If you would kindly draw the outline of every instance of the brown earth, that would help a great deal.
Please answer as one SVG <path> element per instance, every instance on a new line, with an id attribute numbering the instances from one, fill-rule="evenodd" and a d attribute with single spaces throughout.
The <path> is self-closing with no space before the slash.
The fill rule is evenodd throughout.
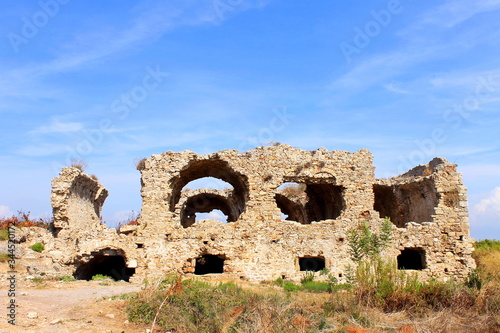
<path id="1" fill-rule="evenodd" d="M 18 305 L 15 326 L 8 323 L 6 307 L 9 303 L 8 291 L 4 288 L 0 290 L 0 303 L 4 313 L 0 326 L 0 332 L 48 332 L 52 333 L 75 332 L 125 332 L 129 333 L 146 332 L 148 327 L 129 323 L 125 314 L 126 300 L 111 297 L 140 290 L 142 285 L 129 283 L 122 281 L 118 282 L 106 280 L 102 281 L 74 281 L 70 282 L 54 281 L 45 281 L 38 283 L 23 281 L 19 281 L 16 294 L 16 301 Z M 2 287 L 9 283 L 3 279 Z"/>

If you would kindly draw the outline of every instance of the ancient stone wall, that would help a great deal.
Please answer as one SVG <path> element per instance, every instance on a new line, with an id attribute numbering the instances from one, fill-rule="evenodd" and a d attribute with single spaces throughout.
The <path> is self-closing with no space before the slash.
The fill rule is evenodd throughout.
<path id="1" fill-rule="evenodd" d="M 104 202 L 108 195 L 107 190 L 93 177 L 86 174 L 80 169 L 73 167 L 67 167 L 62 169 L 60 175 L 52 180 L 52 190 L 51 201 L 53 209 L 54 221 L 54 226 L 57 232 L 64 230 L 67 232 L 83 231 L 95 228 L 103 228 L 100 219 L 100 213 Z"/>
<path id="2" fill-rule="evenodd" d="M 317 271 L 326 268 L 341 281 L 345 281 L 347 269 L 353 263 L 349 257 L 348 231 L 366 221 L 373 230 L 379 230 L 385 216 L 393 222 L 393 241 L 383 255 L 397 261 L 400 269 L 412 269 L 424 279 L 464 278 L 476 266 L 471 256 L 472 244 L 469 234 L 466 191 L 455 165 L 437 157 L 425 166 L 419 166 L 400 176 L 389 179 L 375 179 L 371 152 L 364 149 L 354 152 L 332 151 L 322 148 L 312 151 L 306 151 L 286 145 L 260 147 L 244 153 L 232 149 L 201 156 L 191 151 L 171 152 L 152 156 L 141 163 L 142 203 L 141 217 L 136 225 L 123 226 L 118 233 L 99 224 L 99 211 L 107 193 L 100 184 L 78 170 L 66 167 L 53 182 L 54 225 L 60 230 L 56 238 L 43 237 L 48 246 L 46 257 L 52 258 L 61 251 L 59 262 L 63 271 L 71 267 L 75 276 L 86 279 L 94 273 L 108 270 L 117 277 L 136 279 L 158 277 L 170 272 L 190 274 L 222 273 L 250 281 L 274 280 L 279 277 L 294 280 L 300 279 L 307 270 Z M 231 184 L 229 189 L 188 189 L 190 181 L 212 176 Z M 227 223 L 210 219 L 197 219 L 198 214 L 209 212 L 217 209 L 227 216 Z M 282 187 L 290 181 L 298 184 L 291 190 Z"/>

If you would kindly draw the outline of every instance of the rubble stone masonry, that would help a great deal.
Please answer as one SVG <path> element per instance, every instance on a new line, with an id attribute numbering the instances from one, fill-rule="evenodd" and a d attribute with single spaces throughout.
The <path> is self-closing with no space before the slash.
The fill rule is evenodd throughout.
<path id="1" fill-rule="evenodd" d="M 54 230 L 50 232 L 32 228 L 27 235 L 28 243 L 44 242 L 46 250 L 25 268 L 31 273 L 43 270 L 47 274 L 70 275 L 86 280 L 96 273 L 105 273 L 119 279 L 151 279 L 169 273 L 195 274 L 220 273 L 255 282 L 283 278 L 298 281 L 307 270 L 318 271 L 325 267 L 343 283 L 348 267 L 354 264 L 349 257 L 348 230 L 366 221 L 373 230 L 379 230 L 385 217 L 389 217 L 393 225 L 393 242 L 381 255 L 397 260 L 399 268 L 413 270 L 423 279 L 435 278 L 445 280 L 452 277 L 462 279 L 476 266 L 471 256 L 473 249 L 469 231 L 466 190 L 455 165 L 436 157 L 429 164 L 418 166 L 404 174 L 390 179 L 375 179 L 371 153 L 364 148 L 356 152 L 332 151 L 322 148 L 312 151 L 306 151 L 283 144 L 259 147 L 244 153 L 231 149 L 200 156 L 192 151 L 174 152 L 154 155 L 140 163 L 142 206 L 141 217 L 136 225 L 123 226 L 118 230 L 106 228 L 99 220 L 100 211 L 108 192 L 97 180 L 75 168 L 64 168 L 52 182 L 52 202 L 54 214 Z M 187 189 L 188 182 L 205 177 L 215 177 L 228 183 L 228 189 Z M 227 224 L 214 219 L 196 220 L 196 214 L 209 212 L 218 209 L 227 216 Z M 283 189 L 282 185 L 291 182 L 299 186 Z M 45 267 L 35 263 L 43 261 Z"/>

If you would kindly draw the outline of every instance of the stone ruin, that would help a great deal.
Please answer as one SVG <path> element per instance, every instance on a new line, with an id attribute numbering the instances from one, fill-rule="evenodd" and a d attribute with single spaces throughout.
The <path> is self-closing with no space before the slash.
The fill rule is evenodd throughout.
<path id="1" fill-rule="evenodd" d="M 29 244 L 39 241 L 45 243 L 45 251 L 27 258 L 27 268 L 31 275 L 42 271 L 50 275 L 72 275 L 78 279 L 89 279 L 96 274 L 109 275 L 116 279 L 141 281 L 173 273 L 202 275 L 211 273 L 228 275 L 235 278 L 256 282 L 281 278 L 297 281 L 308 271 L 319 271 L 326 268 L 344 283 L 348 268 L 354 264 L 349 256 L 348 231 L 366 221 L 373 230 L 380 230 L 384 218 L 389 217 L 392 223 L 392 243 L 381 255 L 397 260 L 398 268 L 415 271 L 423 280 L 434 278 L 441 280 L 452 278 L 463 279 L 476 267 L 471 255 L 474 245 L 469 233 L 466 189 L 455 165 L 442 158 L 434 158 L 429 164 L 416 167 L 402 175 L 388 179 L 375 179 L 371 153 L 364 148 L 356 152 L 330 151 L 324 148 L 308 151 L 281 144 L 259 147 L 244 153 L 232 149 L 200 156 L 192 151 L 170 152 L 153 156 L 140 162 L 142 207 L 141 216 L 136 224 L 121 226 L 119 230 L 109 229 L 100 221 L 100 211 L 108 192 L 95 178 L 76 168 L 67 167 L 52 181 L 53 231 L 36 230 L 27 235 Z M 231 189 L 187 189 L 186 184 L 203 177 L 215 177 L 230 184 Z M 196 220 L 196 214 L 209 212 L 218 209 L 227 216 L 227 223 L 211 219 Z M 291 182 L 299 185 L 292 191 L 281 185 Z"/>

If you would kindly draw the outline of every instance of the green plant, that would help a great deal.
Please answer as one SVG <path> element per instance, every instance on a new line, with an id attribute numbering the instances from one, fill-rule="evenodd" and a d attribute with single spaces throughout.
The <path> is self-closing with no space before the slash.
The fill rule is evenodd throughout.
<path id="1" fill-rule="evenodd" d="M 313 281 L 309 281 L 302 283 L 302 285 L 303 289 L 308 291 L 315 292 L 331 292 L 332 290 L 332 286 L 331 284 L 327 282 Z"/>
<path id="2" fill-rule="evenodd" d="M 34 277 L 36 278 L 31 279 L 32 282 L 37 284 L 41 284 L 45 282 L 42 278 L 38 277 Z"/>
<path id="3" fill-rule="evenodd" d="M 367 222 L 361 223 L 355 228 L 350 229 L 348 232 L 348 242 L 351 258 L 353 261 L 358 262 L 367 257 L 372 258 L 380 254 L 380 252 L 388 246 L 392 239 L 392 224 L 389 218 L 384 218 L 381 228 L 380 233 L 374 233 L 371 229 Z"/>
<path id="4" fill-rule="evenodd" d="M 92 280 L 95 281 L 105 280 L 108 279 L 112 279 L 112 277 L 100 274 L 95 274 L 97 275 L 92 276 Z"/>
<path id="5" fill-rule="evenodd" d="M 316 274 L 312 271 L 306 271 L 304 275 L 301 279 L 301 284 L 314 281 L 315 275 Z"/>
<path id="6" fill-rule="evenodd" d="M 65 282 L 69 282 L 76 281 L 76 279 L 74 277 L 70 276 L 61 276 L 60 275 L 59 280 Z"/>
<path id="7" fill-rule="evenodd" d="M 474 269 L 476 270 L 471 271 L 468 277 L 466 278 L 465 283 L 469 288 L 474 288 L 478 290 L 481 289 L 482 285 L 482 281 L 480 276 L 479 273 L 478 269 Z"/>
<path id="8" fill-rule="evenodd" d="M 0 262 L 6 262 L 11 259 L 11 256 L 7 253 L 2 253 L 4 252 L 0 253 Z"/>
<path id="9" fill-rule="evenodd" d="M 271 282 L 273 284 L 278 286 L 283 287 L 284 283 L 284 279 L 281 277 L 280 277 L 275 280 Z"/>
<path id="10" fill-rule="evenodd" d="M 496 240 L 485 239 L 480 241 L 475 242 L 474 247 L 476 251 L 487 250 L 493 250 L 500 251 L 500 241 Z"/>
<path id="11" fill-rule="evenodd" d="M 0 230 L 0 241 L 4 241 L 9 239 L 9 233 L 8 229 L 2 229 L 4 230 Z"/>
<path id="12" fill-rule="evenodd" d="M 43 243 L 38 242 L 38 243 L 33 244 L 31 247 L 31 248 L 33 251 L 41 253 L 45 248 Z"/>
<path id="13" fill-rule="evenodd" d="M 286 281 L 285 281 L 283 285 L 284 290 L 288 292 L 294 292 L 298 291 L 302 289 L 302 287 L 293 283 L 294 282 Z"/>

